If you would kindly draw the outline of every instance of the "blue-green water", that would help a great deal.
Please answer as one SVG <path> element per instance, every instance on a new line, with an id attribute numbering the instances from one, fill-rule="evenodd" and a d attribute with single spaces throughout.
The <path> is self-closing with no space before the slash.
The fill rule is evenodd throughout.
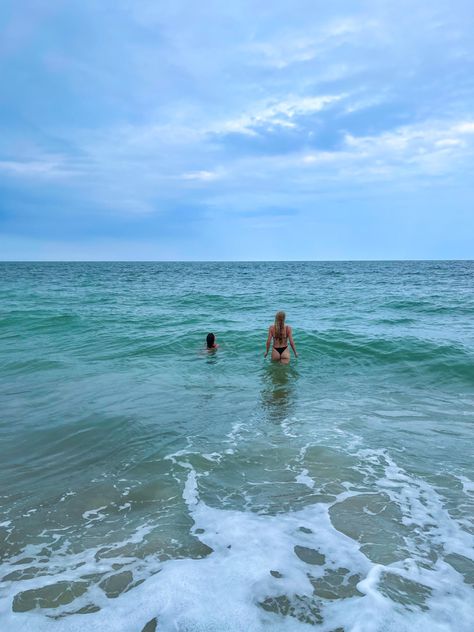
<path id="1" fill-rule="evenodd" d="M 0 263 L 0 629 L 9 632 L 55 630 L 238 632 L 321 630 L 327 632 L 414 630 L 470 632 L 474 627 L 473 481 L 474 363 L 474 262 L 314 263 Z M 300 357 L 286 367 L 263 359 L 267 329 L 278 309 L 285 309 Z M 202 351 L 206 332 L 215 331 L 221 347 L 213 356 Z"/>

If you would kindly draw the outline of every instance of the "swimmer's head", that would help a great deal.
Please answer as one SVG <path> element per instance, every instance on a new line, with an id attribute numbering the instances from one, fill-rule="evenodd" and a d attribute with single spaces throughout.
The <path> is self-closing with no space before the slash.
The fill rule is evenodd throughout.
<path id="1" fill-rule="evenodd" d="M 215 341 L 215 337 L 214 333 L 208 333 L 206 340 L 207 348 L 210 349 L 214 347 Z"/>

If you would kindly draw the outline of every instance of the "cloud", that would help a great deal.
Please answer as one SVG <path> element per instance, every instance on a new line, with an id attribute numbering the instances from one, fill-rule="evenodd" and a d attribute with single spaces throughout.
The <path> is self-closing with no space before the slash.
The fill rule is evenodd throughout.
<path id="1" fill-rule="evenodd" d="M 461 134 L 474 134 L 474 121 L 472 122 L 468 121 L 470 122 L 462 122 L 457 124 L 453 126 L 453 132 Z"/>
<path id="2" fill-rule="evenodd" d="M 257 135 L 260 128 L 266 129 L 274 127 L 292 128 L 296 127 L 298 117 L 316 113 L 337 102 L 344 98 L 345 94 L 335 95 L 297 96 L 291 96 L 261 105 L 253 105 L 246 114 L 236 119 L 227 120 L 217 125 L 209 130 L 219 134 L 232 133 L 239 133 L 253 136 Z"/>
<path id="3" fill-rule="evenodd" d="M 184 180 L 190 180 L 207 182 L 215 180 L 223 176 L 216 171 L 210 171 L 203 170 L 199 171 L 185 173 L 180 177 Z"/>
<path id="4" fill-rule="evenodd" d="M 224 237 L 226 220 L 232 221 L 232 237 L 245 231 L 238 218 L 263 215 L 271 227 L 273 213 L 283 227 L 289 220 L 287 209 L 294 209 L 293 222 L 306 235 L 311 212 L 333 214 L 335 198 L 354 210 L 347 229 L 357 228 L 356 198 L 366 203 L 375 196 L 401 201 L 405 191 L 439 191 L 457 191 L 460 207 L 472 205 L 471 173 L 474 166 L 474 141 L 472 63 L 474 47 L 470 30 L 471 2 L 459 0 L 453 8 L 438 0 L 415 4 L 406 0 L 372 0 L 322 4 L 309 0 L 275 0 L 271 8 L 249 1 L 196 5 L 180 0 L 165 6 L 152 1 L 106 0 L 101 4 L 70 4 L 52 10 L 46 0 L 26 0 L 27 7 L 38 5 L 37 12 L 14 7 L 0 12 L 6 26 L 0 66 L 5 85 L 0 106 L 0 154 L 1 218 L 8 217 L 9 230 L 69 233 L 92 235 L 95 229 L 103 236 L 134 230 L 138 240 L 151 229 L 154 219 L 177 240 L 196 221 L 221 218 Z M 424 204 L 420 198 L 410 207 L 415 215 Z"/>
<path id="5" fill-rule="evenodd" d="M 60 158 L 50 158 L 48 159 L 28 161 L 24 160 L 0 160 L 0 173 L 3 172 L 4 174 L 26 178 L 65 178 L 73 174 L 73 171 L 67 167 L 65 161 Z"/>
<path id="6" fill-rule="evenodd" d="M 458 152 L 463 148 L 474 149 L 474 145 L 468 143 L 470 134 L 474 132 L 474 124 L 469 121 L 454 122 L 433 122 L 401 127 L 395 130 L 375 136 L 356 137 L 350 134 L 346 135 L 345 142 L 347 147 L 354 156 L 367 157 L 377 156 L 386 160 L 399 160 L 424 163 L 427 156 L 431 158 L 435 155 L 439 157 L 446 157 L 446 166 L 450 167 L 450 159 L 458 155 L 464 156 L 466 152 Z"/>
<path id="7" fill-rule="evenodd" d="M 253 57 L 253 63 L 282 70 L 292 65 L 312 61 L 347 43 L 353 42 L 363 36 L 367 37 L 369 33 L 374 35 L 380 26 L 376 20 L 368 18 L 347 17 L 329 20 L 320 25 L 290 30 L 283 28 L 276 37 L 249 45 L 247 49 Z"/>
<path id="8" fill-rule="evenodd" d="M 227 181 L 224 188 L 215 192 L 215 203 L 224 207 L 235 204 L 236 198 L 243 211 L 252 207 L 252 199 L 259 200 L 258 204 L 268 206 L 269 201 L 276 207 L 289 207 L 297 201 L 305 206 L 313 196 L 341 195 L 374 186 L 389 186 L 392 193 L 407 186 L 422 188 L 428 185 L 436 186 L 436 181 L 446 177 L 464 179 L 474 167 L 474 139 L 471 132 L 471 121 L 433 121 L 403 126 L 374 135 L 356 136 L 347 132 L 339 148 L 332 150 L 304 150 L 256 157 L 251 155 L 236 157 L 228 167 Z"/>

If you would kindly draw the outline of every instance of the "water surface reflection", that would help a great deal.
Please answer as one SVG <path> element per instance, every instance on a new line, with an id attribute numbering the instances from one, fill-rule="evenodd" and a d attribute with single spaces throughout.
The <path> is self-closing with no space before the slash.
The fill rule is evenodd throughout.
<path id="1" fill-rule="evenodd" d="M 261 396 L 261 405 L 266 418 L 273 423 L 281 423 L 291 415 L 293 410 L 296 399 L 296 383 L 299 375 L 297 370 L 294 366 L 273 362 L 265 366 L 261 374 L 262 383 Z"/>

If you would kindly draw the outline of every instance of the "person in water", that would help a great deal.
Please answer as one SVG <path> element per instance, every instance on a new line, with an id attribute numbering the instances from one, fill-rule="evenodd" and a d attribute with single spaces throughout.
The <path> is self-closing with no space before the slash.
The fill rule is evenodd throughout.
<path id="1" fill-rule="evenodd" d="M 210 351 L 216 350 L 219 346 L 216 342 L 216 338 L 214 333 L 208 333 L 207 337 L 206 338 L 206 342 L 207 350 Z"/>
<path id="2" fill-rule="evenodd" d="M 273 339 L 272 353 L 271 357 L 272 361 L 278 361 L 287 364 L 290 360 L 290 353 L 288 345 L 288 340 L 296 358 L 298 356 L 292 336 L 292 328 L 288 325 L 285 324 L 286 312 L 280 311 L 276 314 L 274 324 L 269 327 L 264 357 L 266 357 L 269 351 L 272 340 Z"/>

